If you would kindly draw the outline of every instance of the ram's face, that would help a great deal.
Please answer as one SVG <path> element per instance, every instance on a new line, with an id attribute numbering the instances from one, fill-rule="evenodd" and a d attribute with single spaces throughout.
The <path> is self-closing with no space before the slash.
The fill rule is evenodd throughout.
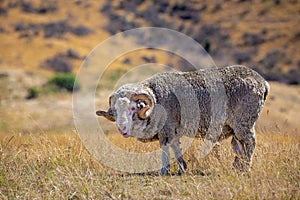
<path id="1" fill-rule="evenodd" d="M 125 137 L 127 137 L 131 135 L 131 129 L 133 117 L 134 113 L 135 115 L 137 111 L 137 106 L 135 102 L 130 101 L 128 98 L 124 97 L 122 98 L 118 98 L 115 103 L 114 106 L 115 111 L 116 109 L 116 122 L 118 129 L 119 132 Z"/>
<path id="2" fill-rule="evenodd" d="M 108 119 L 112 121 L 116 121 L 116 124 L 119 132 L 125 137 L 134 136 L 132 135 L 133 125 L 133 120 L 144 120 L 149 117 L 154 105 L 152 97 L 147 94 L 144 93 L 140 94 L 136 94 L 128 95 L 121 97 L 118 95 L 112 95 L 109 100 L 110 106 L 109 110 L 107 112 L 103 111 L 97 111 L 96 114 L 100 116 L 103 116 Z"/>

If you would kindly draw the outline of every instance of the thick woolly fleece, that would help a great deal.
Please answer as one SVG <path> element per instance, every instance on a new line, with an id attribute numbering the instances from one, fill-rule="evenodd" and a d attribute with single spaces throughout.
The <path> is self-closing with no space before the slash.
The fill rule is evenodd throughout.
<path id="1" fill-rule="evenodd" d="M 244 66 L 240 66 L 236 65 L 227 67 L 202 70 L 191 72 L 171 72 L 157 74 L 146 80 L 138 83 L 124 85 L 113 94 L 112 98 L 126 97 L 130 99 L 132 95 L 144 93 L 152 97 L 155 104 L 153 111 L 147 119 L 139 119 L 137 115 L 133 115 L 131 131 L 132 135 L 142 142 L 146 142 L 159 139 L 162 148 L 169 150 L 165 147 L 171 146 L 174 151 L 182 170 L 185 171 L 182 166 L 186 166 L 181 154 L 179 138 L 184 135 L 190 137 L 203 137 L 213 145 L 219 141 L 233 135 L 232 143 L 233 149 L 237 155 L 234 162 L 234 166 L 242 171 L 249 169 L 256 143 L 254 126 L 260 114 L 270 88 L 268 83 L 256 72 Z M 114 105 L 111 105 L 111 110 L 114 116 L 117 118 Z M 168 160 L 163 165 L 163 169 L 168 170 Z"/>

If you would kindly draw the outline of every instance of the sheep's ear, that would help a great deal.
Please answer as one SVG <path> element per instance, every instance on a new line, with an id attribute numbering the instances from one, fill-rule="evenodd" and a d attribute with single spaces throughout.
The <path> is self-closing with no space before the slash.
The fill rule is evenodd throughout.
<path id="1" fill-rule="evenodd" d="M 100 111 L 102 110 L 96 111 L 96 113 L 98 116 L 102 116 L 109 120 L 114 122 L 115 121 L 115 117 L 114 117 L 112 112 L 110 108 L 107 112 L 105 111 Z"/>

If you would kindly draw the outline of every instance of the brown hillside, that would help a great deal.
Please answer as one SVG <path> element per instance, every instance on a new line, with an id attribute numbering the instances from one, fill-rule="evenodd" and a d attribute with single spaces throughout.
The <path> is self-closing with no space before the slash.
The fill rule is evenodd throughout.
<path id="1" fill-rule="evenodd" d="M 34 0 L 30 1 L 24 0 L 1 0 L 0 5 L 0 46 L 0 68 L 22 68 L 28 70 L 46 69 L 63 70 L 59 67 L 65 68 L 78 69 L 84 57 L 98 44 L 112 34 L 133 28 L 147 26 L 154 26 L 170 28 L 184 33 L 201 43 L 208 51 L 219 67 L 231 64 L 244 64 L 257 70 L 270 80 L 275 80 L 295 84 L 299 83 L 300 59 L 299 49 L 300 33 L 298 26 L 300 18 L 299 11 L 300 4 L 298 0 L 290 1 L 217 1 L 156 1 L 152 2 L 143 0 L 137 1 L 50 1 Z M 76 53 L 77 59 L 70 57 L 59 57 L 58 55 L 65 54 L 70 51 Z M 148 61 L 141 59 L 130 64 L 137 65 Z M 174 63 L 165 59 L 155 61 L 165 64 Z M 122 63 L 115 66 L 118 67 L 127 63 Z M 53 63 L 54 57 L 58 63 Z M 139 57 L 143 57 L 142 52 Z"/>
<path id="2" fill-rule="evenodd" d="M 97 1 L 92 0 L 0 0 L 0 199 L 194 199 L 300 199 L 300 125 L 299 121 L 300 105 L 300 58 L 299 50 L 300 42 L 300 0 L 255 0 L 251 1 L 239 0 L 232 1 L 212 0 L 170 0 L 130 0 L 126 1 L 110 0 Z M 271 90 L 262 113 L 256 125 L 257 135 L 257 143 L 251 172 L 246 174 L 232 170 L 232 162 L 235 156 L 230 144 L 230 139 L 225 141 L 204 159 L 197 160 L 198 148 L 202 140 L 195 140 L 191 147 L 183 155 L 189 167 L 186 175 L 159 176 L 157 172 L 130 174 L 112 169 L 107 167 L 105 161 L 100 161 L 87 149 L 74 124 L 72 112 L 72 95 L 64 88 L 57 88 L 50 84 L 54 77 L 58 77 L 57 72 L 77 72 L 85 58 L 83 69 L 90 70 L 90 75 L 83 78 L 79 84 L 86 84 L 96 76 L 99 68 L 104 69 L 103 63 L 112 52 L 110 48 L 100 50 L 92 62 L 88 56 L 92 49 L 115 33 L 133 28 L 154 26 L 170 28 L 184 33 L 193 38 L 203 45 L 219 66 L 231 64 L 243 64 L 254 68 L 270 81 Z M 169 69 L 165 65 L 181 70 L 191 70 L 189 63 L 172 54 L 160 50 L 145 49 L 124 54 L 111 62 L 95 92 L 95 109 L 108 109 L 108 98 L 114 88 L 123 83 L 142 80 L 152 73 Z M 100 126 L 111 143 L 128 153 L 139 152 L 149 152 L 159 149 L 158 142 L 144 144 L 132 138 L 125 139 L 118 133 L 114 124 L 103 119 L 99 119 Z M 121 162 L 116 155 L 108 152 L 110 157 L 117 162 Z M 171 165 L 172 172 L 177 172 L 177 166 L 174 161 Z M 140 162 L 139 165 L 150 167 L 153 163 Z M 146 71 L 144 63 L 156 63 L 164 65 L 147 65 Z M 183 44 L 188 53 L 193 53 Z M 132 163 L 124 163 L 133 166 Z"/>

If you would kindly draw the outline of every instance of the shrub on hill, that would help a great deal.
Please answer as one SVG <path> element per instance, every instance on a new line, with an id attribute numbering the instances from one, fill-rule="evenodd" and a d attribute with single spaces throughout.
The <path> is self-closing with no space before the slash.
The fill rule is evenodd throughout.
<path id="1" fill-rule="evenodd" d="M 223 48 L 227 46 L 229 42 L 230 36 L 229 34 L 222 29 L 219 25 L 215 24 L 204 24 L 201 28 L 196 31 L 195 30 L 195 35 L 192 37 L 203 46 L 208 53 L 217 54 L 218 51 Z"/>
<path id="2" fill-rule="evenodd" d="M 300 73 L 299 71 L 295 69 L 291 69 L 288 74 L 289 75 L 288 80 L 288 82 L 286 83 L 294 85 L 300 84 Z"/>
<path id="3" fill-rule="evenodd" d="M 32 88 L 28 88 L 27 93 L 26 99 L 32 99 L 37 98 L 40 92 L 40 89 L 37 87 L 30 87 Z"/>
<path id="4" fill-rule="evenodd" d="M 60 54 L 63 56 L 68 57 L 66 58 L 77 59 L 81 59 L 81 57 L 79 53 L 72 49 L 68 49 L 66 53 Z"/>
<path id="5" fill-rule="evenodd" d="M 56 2 L 48 1 L 50 2 L 44 1 L 42 1 L 40 5 L 36 5 L 32 2 L 30 1 L 26 1 L 22 0 L 20 4 L 21 8 L 23 12 L 39 14 L 45 14 L 57 11 L 58 9 L 57 4 Z"/>
<path id="6" fill-rule="evenodd" d="M 34 86 L 27 89 L 27 96 L 25 97 L 27 100 L 34 99 L 40 96 L 40 95 L 51 94 L 61 92 L 75 92 L 79 90 L 80 89 L 80 85 L 78 81 L 76 81 L 76 77 L 74 74 L 70 73 L 58 73 L 51 77 L 44 85 L 40 86 Z"/>
<path id="7" fill-rule="evenodd" d="M 74 35 L 79 36 L 85 36 L 89 35 L 92 31 L 92 30 L 82 25 L 78 25 L 80 26 L 72 27 L 71 26 L 71 31 Z"/>
<path id="8" fill-rule="evenodd" d="M 71 26 L 69 24 L 66 20 L 61 20 L 61 21 L 45 23 L 42 27 L 44 32 L 44 37 L 47 38 L 60 38 L 66 33 L 71 30 Z"/>
<path id="9" fill-rule="evenodd" d="M 14 26 L 15 31 L 20 32 L 21 35 L 32 33 L 35 35 L 39 34 L 39 32 L 43 31 L 44 35 L 43 33 L 44 38 L 54 38 L 63 39 L 65 34 L 69 33 L 73 34 L 77 36 L 86 36 L 92 33 L 92 30 L 83 25 L 74 26 L 70 25 L 68 21 L 66 20 L 60 20 L 58 21 L 51 22 L 45 23 L 35 23 L 37 24 L 30 23 L 26 24 L 23 22 L 16 23 Z"/>
<path id="10" fill-rule="evenodd" d="M 6 8 L 0 7 L 0 16 L 7 16 L 8 14 L 8 10 Z"/>
<path id="11" fill-rule="evenodd" d="M 5 33 L 6 32 L 5 28 L 0 26 L 0 33 Z"/>
<path id="12" fill-rule="evenodd" d="M 247 63 L 251 62 L 252 61 L 252 57 L 251 57 L 250 53 L 246 52 L 235 52 L 233 55 L 234 59 L 236 60 L 238 64 Z"/>
<path id="13" fill-rule="evenodd" d="M 63 56 L 59 54 L 51 58 L 46 59 L 41 65 L 41 67 L 45 67 L 46 68 L 51 69 L 57 72 L 62 72 L 67 73 L 72 71 L 73 67 L 73 66 L 69 60 Z"/>
<path id="14" fill-rule="evenodd" d="M 46 85 L 48 88 L 52 88 L 54 92 L 55 91 L 58 90 L 62 91 L 66 91 L 71 92 L 79 90 L 80 86 L 76 79 L 75 75 L 71 73 L 58 73 L 50 79 Z"/>
<path id="15" fill-rule="evenodd" d="M 70 48 L 65 52 L 59 53 L 54 56 L 50 58 L 48 58 L 44 61 L 42 62 L 40 66 L 43 67 L 53 70 L 57 72 L 61 72 L 66 73 L 71 72 L 73 68 L 73 66 L 71 62 L 74 59 L 81 59 L 81 57 L 79 53 L 74 50 Z"/>
<path id="16" fill-rule="evenodd" d="M 271 69 L 275 67 L 280 61 L 284 61 L 285 62 L 287 61 L 286 54 L 283 52 L 278 50 L 275 50 L 268 52 L 262 60 L 260 61 L 264 66 L 265 67 L 268 69 Z"/>
<path id="17" fill-rule="evenodd" d="M 248 33 L 245 33 L 243 36 L 243 37 L 245 44 L 246 45 L 251 46 L 255 46 L 263 43 L 267 40 L 260 34 Z"/>

